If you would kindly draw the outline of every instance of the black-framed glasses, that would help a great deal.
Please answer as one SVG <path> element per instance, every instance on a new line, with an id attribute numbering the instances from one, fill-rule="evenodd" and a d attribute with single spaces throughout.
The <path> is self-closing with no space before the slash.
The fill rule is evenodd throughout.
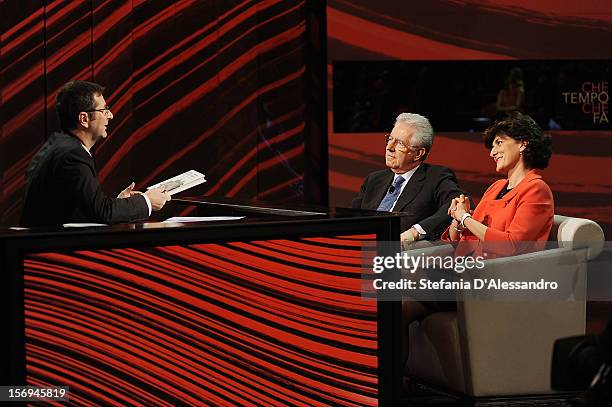
<path id="1" fill-rule="evenodd" d="M 106 114 L 109 112 L 110 112 L 110 107 L 107 105 L 105 105 L 105 107 L 100 109 L 88 110 L 83 112 L 91 113 L 94 112 L 102 112 Z"/>
<path id="2" fill-rule="evenodd" d="M 391 143 L 395 143 L 395 147 L 398 151 L 405 152 L 412 148 L 413 149 L 419 149 L 423 147 L 421 147 L 408 145 L 406 144 L 402 141 L 392 137 L 391 134 L 385 134 L 385 142 L 387 146 Z"/>

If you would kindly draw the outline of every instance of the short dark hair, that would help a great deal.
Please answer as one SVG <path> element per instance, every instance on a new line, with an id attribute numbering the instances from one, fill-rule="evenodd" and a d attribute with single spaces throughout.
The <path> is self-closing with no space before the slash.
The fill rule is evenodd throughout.
<path id="1" fill-rule="evenodd" d="M 534 120 L 530 116 L 516 112 L 510 117 L 497 121 L 484 132 L 484 142 L 486 147 L 490 150 L 496 136 L 501 135 L 505 135 L 519 141 L 525 141 L 526 145 L 522 155 L 525 164 L 528 169 L 543 169 L 547 167 L 550 158 L 552 154 L 552 139 L 550 135 L 544 133 Z"/>
<path id="2" fill-rule="evenodd" d="M 102 95 L 104 91 L 104 87 L 95 83 L 84 81 L 71 81 L 64 85 L 56 97 L 56 111 L 60 122 L 60 126 L 63 131 L 69 131 L 77 128 L 78 118 L 78 113 L 95 109 L 95 101 L 94 97 L 97 95 Z"/>

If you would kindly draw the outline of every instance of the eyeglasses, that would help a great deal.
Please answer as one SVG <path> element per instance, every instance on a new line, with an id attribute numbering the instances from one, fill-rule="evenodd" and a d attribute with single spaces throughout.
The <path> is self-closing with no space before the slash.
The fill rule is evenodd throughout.
<path id="1" fill-rule="evenodd" d="M 110 112 L 110 107 L 107 105 L 106 104 L 104 108 L 91 110 L 86 111 L 84 111 L 88 113 L 97 112 L 101 112 L 107 114 Z"/>
<path id="2" fill-rule="evenodd" d="M 385 134 L 385 139 L 386 145 L 388 145 L 392 143 L 395 143 L 395 147 L 398 151 L 402 152 L 406 152 L 410 149 L 419 149 L 423 147 L 420 147 L 407 145 L 403 142 L 402 141 L 392 137 L 390 134 Z"/>

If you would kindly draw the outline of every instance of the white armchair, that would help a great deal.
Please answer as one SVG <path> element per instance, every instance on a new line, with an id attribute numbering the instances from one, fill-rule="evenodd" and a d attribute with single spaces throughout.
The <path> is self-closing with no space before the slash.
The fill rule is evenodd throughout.
<path id="1" fill-rule="evenodd" d="M 406 368 L 406 374 L 444 388 L 471 396 L 491 396 L 553 393 L 550 387 L 551 354 L 554 342 L 557 338 L 584 334 L 586 318 L 586 262 L 597 257 L 603 249 L 604 239 L 602 228 L 593 221 L 555 215 L 550 240 L 559 242 L 558 248 L 515 256 L 484 261 L 487 278 L 492 278 L 512 268 L 512 273 L 521 281 L 520 274 L 532 280 L 541 273 L 543 278 L 550 278 L 550 271 L 564 267 L 562 277 L 565 283 L 559 286 L 572 287 L 572 292 L 560 293 L 569 296 L 574 295 L 573 300 L 547 299 L 524 301 L 465 297 L 457 303 L 457 312 L 437 312 L 410 326 L 409 341 L 410 354 Z M 440 255 L 450 254 L 454 251 L 451 245 L 433 249 Z"/>

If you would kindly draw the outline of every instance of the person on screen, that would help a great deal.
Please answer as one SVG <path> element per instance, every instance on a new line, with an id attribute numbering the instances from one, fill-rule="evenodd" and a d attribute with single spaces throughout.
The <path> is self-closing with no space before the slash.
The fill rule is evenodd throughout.
<path id="1" fill-rule="evenodd" d="M 451 221 L 451 217 L 447 213 L 450 202 L 462 194 L 453 171 L 446 167 L 428 164 L 424 162 L 433 145 L 433 129 L 428 119 L 421 115 L 410 113 L 403 113 L 398 115 L 391 133 L 385 135 L 385 161 L 387 169 L 372 173 L 367 176 L 358 195 L 352 202 L 353 208 L 400 212 L 405 215 L 402 219 L 402 245 L 406 246 L 417 240 L 436 240 Z"/>
<path id="2" fill-rule="evenodd" d="M 522 71 L 519 67 L 512 69 L 506 78 L 504 87 L 498 92 L 496 104 L 497 114 L 497 119 L 502 119 L 510 115 L 514 112 L 522 112 L 524 107 L 525 97 L 525 92 Z"/>
<path id="3" fill-rule="evenodd" d="M 103 96 L 104 88 L 98 84 L 82 81 L 75 81 L 65 84 L 56 97 L 56 109 L 62 130 L 53 134 L 43 145 L 33 158 L 28 167 L 25 179 L 25 199 L 20 224 L 25 227 L 57 226 L 67 223 L 98 223 L 111 224 L 148 218 L 153 210 L 160 210 L 171 197 L 162 189 L 153 189 L 143 193 L 133 191 L 134 182 L 115 198 L 110 198 L 105 195 L 98 180 L 96 167 L 90 151 L 97 141 L 107 137 L 107 126 L 113 115 Z"/>
<path id="4" fill-rule="evenodd" d="M 548 240 L 553 221 L 554 213 L 553 195 L 549 187 L 536 170 L 546 168 L 552 153 L 551 137 L 545 134 L 530 116 L 516 112 L 512 117 L 497 121 L 485 131 L 485 144 L 490 150 L 490 156 L 495 161 L 496 172 L 504 174 L 505 178 L 496 181 L 485 192 L 472 214 L 468 198 L 463 196 L 453 199 L 447 213 L 454 219 L 443 235 L 441 239 L 456 242 L 472 242 L 464 246 L 474 250 L 482 251 L 482 243 L 495 242 L 485 247 L 492 255 L 505 256 L 518 254 L 536 249 Z"/>

